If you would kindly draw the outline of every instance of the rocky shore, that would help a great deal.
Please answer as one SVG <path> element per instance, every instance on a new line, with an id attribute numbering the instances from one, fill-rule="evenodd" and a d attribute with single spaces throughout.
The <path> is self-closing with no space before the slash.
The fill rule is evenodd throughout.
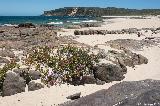
<path id="1" fill-rule="evenodd" d="M 26 106 L 31 105 L 46 106 L 57 105 L 61 104 L 63 106 L 83 106 L 81 105 L 90 106 L 96 105 L 103 106 L 129 106 L 142 105 L 140 106 L 151 104 L 157 106 L 160 104 L 159 97 L 160 93 L 159 88 L 159 69 L 160 69 L 159 65 L 160 59 L 159 55 L 160 51 L 159 47 L 160 27 L 159 19 L 155 18 L 148 20 L 149 19 L 127 19 L 123 20 L 118 18 L 112 23 L 99 27 L 100 26 L 92 27 L 86 27 L 78 29 L 68 28 L 68 29 L 53 27 L 55 26 L 37 26 L 30 23 L 25 24 L 21 24 L 17 26 L 7 27 L 6 26 L 0 27 L 0 65 L 1 69 L 0 76 L 0 88 L 1 93 L 0 102 L 0 106 L 9 106 L 13 103 L 17 106 Z M 55 73 L 57 81 L 62 81 L 59 86 L 53 84 L 55 84 L 54 80 L 46 75 L 46 77 L 50 78 L 52 82 L 44 83 L 44 70 L 38 71 L 35 69 L 41 69 L 41 66 L 45 66 L 46 69 L 54 68 L 54 62 L 57 62 L 58 66 L 57 70 L 64 71 L 76 66 L 76 70 L 80 70 L 84 68 L 84 64 L 85 62 L 87 67 L 86 70 L 90 72 L 90 74 L 73 73 L 78 76 L 72 75 L 72 80 L 65 81 L 68 77 L 63 78 L 59 75 L 63 74 Z M 30 68 L 26 67 L 27 62 L 34 63 L 29 65 L 36 64 L 36 68 Z M 139 24 L 134 24 L 137 20 L 141 24 L 145 20 L 147 25 Z M 128 27 L 126 23 L 133 23 L 133 27 Z M 82 59 L 78 62 L 74 61 L 73 59 Z M 153 27 L 151 22 L 158 23 Z M 98 62 L 93 59 L 95 55 Z M 83 65 L 77 66 L 78 63 L 82 63 Z M 70 65 L 71 61 L 75 66 Z M 9 98 L 12 101 L 6 102 Z M 94 65 L 90 60 L 94 60 Z M 67 49 L 72 55 L 68 54 Z M 58 79 L 58 78 L 62 78 L 64 81 Z M 62 49 L 63 46 L 68 48 Z M 55 52 L 55 50 L 63 50 L 59 51 Z M 60 54 L 64 52 L 64 58 L 62 54 Z M 58 60 L 56 56 L 60 56 Z M 123 27 L 120 30 L 119 26 Z M 55 60 L 57 61 L 49 61 L 51 60 Z M 63 66 L 64 63 L 67 66 Z M 65 45 L 72 45 L 68 46 Z M 145 80 L 150 79 L 152 80 Z"/>

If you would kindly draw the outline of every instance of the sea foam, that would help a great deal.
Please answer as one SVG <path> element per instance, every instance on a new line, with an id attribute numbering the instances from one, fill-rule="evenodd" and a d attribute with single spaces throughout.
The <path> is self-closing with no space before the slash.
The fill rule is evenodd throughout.
<path id="1" fill-rule="evenodd" d="M 51 22 L 46 24 L 52 25 L 56 25 L 63 24 L 63 22 Z"/>

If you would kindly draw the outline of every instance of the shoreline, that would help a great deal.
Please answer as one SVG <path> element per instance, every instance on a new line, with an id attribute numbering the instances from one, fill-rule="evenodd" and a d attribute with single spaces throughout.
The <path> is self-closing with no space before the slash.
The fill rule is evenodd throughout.
<path id="1" fill-rule="evenodd" d="M 64 85 L 55 87 L 55 86 L 48 88 L 46 88 L 31 92 L 26 92 L 7 97 L 0 97 L 0 105 L 3 106 L 13 106 L 11 105 L 20 106 L 39 106 L 43 105 L 45 106 L 56 105 L 61 104 L 68 101 L 70 101 L 65 98 L 68 96 L 75 93 L 80 92 L 81 92 L 83 97 L 84 96 L 91 94 L 95 92 L 103 89 L 107 89 L 113 85 L 124 81 L 136 81 L 148 79 L 153 79 L 160 80 L 160 75 L 158 63 L 160 63 L 160 49 L 159 45 L 155 47 L 148 47 L 144 46 L 143 50 L 138 51 L 134 50 L 130 50 L 133 52 L 141 54 L 146 57 L 149 61 L 148 64 L 137 65 L 133 68 L 127 66 L 127 72 L 125 75 L 125 79 L 121 81 L 115 81 L 111 83 L 107 83 L 103 85 L 97 85 L 93 84 L 89 85 L 81 86 Z M 128 39 L 137 40 L 141 41 L 147 37 L 160 37 L 160 32 L 156 34 L 152 34 L 149 30 L 148 32 L 142 32 L 144 36 L 139 37 L 135 34 L 116 34 L 96 35 L 80 35 L 76 36 L 73 40 L 93 47 L 98 44 L 103 44 L 98 46 L 98 48 L 103 49 L 106 51 L 113 49 L 118 51 L 118 49 L 110 47 L 107 45 L 102 45 L 109 41 L 114 40 L 112 41 L 119 39 Z M 117 17 L 119 18 L 105 20 L 104 24 L 106 24 L 100 27 L 96 27 L 82 28 L 77 30 L 101 30 L 105 29 L 110 30 L 115 30 L 133 28 L 140 28 L 138 29 L 147 28 L 156 28 L 160 27 L 160 20 L 159 18 L 151 17 L 151 19 L 127 19 L 121 18 Z M 57 35 L 61 37 L 66 36 L 75 36 L 74 33 L 74 29 L 61 29 L 64 31 L 57 32 Z M 108 21 L 112 21 L 113 22 L 108 24 Z M 8 99 L 10 100 L 8 103 Z M 29 101 L 33 101 L 32 103 Z"/>

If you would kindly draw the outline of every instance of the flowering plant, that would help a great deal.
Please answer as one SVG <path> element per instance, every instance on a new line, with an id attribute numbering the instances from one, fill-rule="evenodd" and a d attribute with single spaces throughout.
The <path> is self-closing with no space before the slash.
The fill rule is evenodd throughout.
<path id="1" fill-rule="evenodd" d="M 42 47 L 34 48 L 33 49 L 27 56 L 25 63 L 31 67 L 33 66 L 39 71 L 42 73 L 42 78 L 41 76 L 42 81 L 46 84 L 54 85 L 58 83 L 62 83 L 65 82 L 69 83 L 73 81 L 74 80 L 80 80 L 83 75 L 87 75 L 92 74 L 92 72 L 91 68 L 93 67 L 94 63 L 98 62 L 98 60 L 97 56 L 91 53 L 92 54 L 89 54 L 90 50 L 88 49 L 80 48 L 69 45 L 65 46 L 62 46 L 58 47 L 58 49 L 46 47 Z"/>

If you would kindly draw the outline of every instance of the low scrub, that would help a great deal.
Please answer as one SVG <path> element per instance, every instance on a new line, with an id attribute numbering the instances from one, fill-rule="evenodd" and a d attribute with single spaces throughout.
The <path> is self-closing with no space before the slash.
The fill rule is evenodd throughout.
<path id="1" fill-rule="evenodd" d="M 98 62 L 98 57 L 92 53 L 91 54 L 89 49 L 75 47 L 73 46 L 68 45 L 66 46 L 62 46 L 56 49 L 54 48 L 44 47 L 40 47 L 34 48 L 29 52 L 28 53 L 26 57 L 25 64 L 31 68 L 32 67 L 33 69 L 33 66 L 36 70 L 41 72 L 42 73 L 42 77 L 41 78 L 43 83 L 52 85 L 64 83 L 69 83 L 76 80 L 81 80 L 81 77 L 85 75 L 89 75 L 92 74 L 92 68 L 94 64 Z"/>

